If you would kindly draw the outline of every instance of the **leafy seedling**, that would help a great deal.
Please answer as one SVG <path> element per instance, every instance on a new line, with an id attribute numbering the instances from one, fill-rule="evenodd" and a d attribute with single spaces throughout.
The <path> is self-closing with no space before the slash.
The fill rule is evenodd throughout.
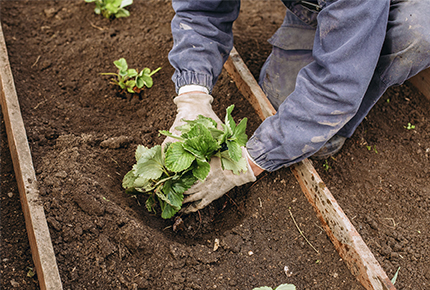
<path id="1" fill-rule="evenodd" d="M 405 125 L 404 128 L 408 129 L 406 130 L 411 130 L 415 129 L 415 125 L 413 125 L 410 123 L 408 123 L 406 127 Z"/>
<path id="2" fill-rule="evenodd" d="M 324 167 L 325 171 L 327 171 L 332 167 L 328 164 L 328 160 L 326 159 L 323 164 L 323 169 Z"/>
<path id="3" fill-rule="evenodd" d="M 85 2 L 90 3 L 94 2 L 96 6 L 94 10 L 96 14 L 100 15 L 100 14 L 109 19 L 112 18 L 128 17 L 130 14 L 130 12 L 123 8 L 130 5 L 133 3 L 133 0 L 85 0 Z"/>
<path id="4" fill-rule="evenodd" d="M 373 150 L 377 155 L 378 153 L 378 152 L 376 148 L 376 145 L 373 146 Z M 372 146 L 368 145 L 366 147 L 370 152 L 372 150 Z"/>
<path id="5" fill-rule="evenodd" d="M 150 88 L 153 86 L 153 82 L 152 75 L 159 71 L 162 68 L 160 67 L 152 71 L 148 68 L 144 68 L 143 70 L 139 72 L 135 69 L 130 69 L 125 59 L 121 57 L 121 59 L 114 61 L 114 65 L 118 68 L 118 73 L 101 73 L 101 75 L 107 75 L 116 76 L 116 78 L 112 78 L 111 81 L 112 84 L 117 85 L 123 90 L 133 94 L 136 93 L 140 93 L 145 87 Z"/>
<path id="6" fill-rule="evenodd" d="M 231 115 L 234 105 L 230 105 L 226 110 L 225 124 L 221 125 L 224 130 L 218 130 L 216 120 L 200 115 L 194 120 L 184 120 L 186 124 L 175 128 L 181 132 L 180 137 L 162 129 L 161 134 L 177 139 L 177 142 L 167 143 L 163 148 L 159 145 L 149 148 L 139 145 L 135 154 L 136 163 L 123 179 L 123 186 L 129 194 L 147 194 L 146 207 L 150 212 L 155 210 L 157 200 L 161 210 L 161 217 L 165 219 L 171 218 L 181 209 L 183 198 L 183 193 L 199 180 L 204 182 L 210 171 L 210 162 L 213 157 L 220 158 L 223 170 L 232 170 L 236 175 L 247 170 L 247 161 L 242 155 L 242 148 L 247 142 L 246 128 L 247 118 L 242 119 L 240 123 L 236 125 Z"/>
<path id="7" fill-rule="evenodd" d="M 31 267 L 27 267 L 28 271 L 27 273 L 27 277 L 30 277 L 31 278 L 35 276 L 36 274 L 33 268 Z"/>

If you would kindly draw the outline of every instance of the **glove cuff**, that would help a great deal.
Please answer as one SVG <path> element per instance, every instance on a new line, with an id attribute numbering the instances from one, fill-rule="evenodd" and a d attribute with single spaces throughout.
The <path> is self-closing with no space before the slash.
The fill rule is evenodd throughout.
<path id="1" fill-rule="evenodd" d="M 208 94 L 209 94 L 209 92 L 208 88 L 205 87 L 200 85 L 186 85 L 179 88 L 178 95 L 179 95 L 192 92 L 202 92 Z"/>
<path id="2" fill-rule="evenodd" d="M 179 109 L 185 106 L 197 106 L 195 107 L 211 106 L 211 105 L 213 101 L 213 97 L 210 95 L 206 93 L 200 92 L 202 93 L 188 93 L 180 95 L 174 98 L 173 100 Z"/>

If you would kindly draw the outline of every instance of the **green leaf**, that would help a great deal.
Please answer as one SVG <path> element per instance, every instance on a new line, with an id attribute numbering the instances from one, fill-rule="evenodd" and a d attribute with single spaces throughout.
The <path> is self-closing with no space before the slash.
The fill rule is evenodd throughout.
<path id="1" fill-rule="evenodd" d="M 241 146 L 245 146 L 247 141 L 248 141 L 248 138 L 246 134 L 247 118 L 245 118 L 240 121 L 240 122 L 236 127 L 230 139 L 235 139 L 238 143 Z"/>
<path id="2" fill-rule="evenodd" d="M 171 144 L 166 153 L 165 161 L 165 165 L 170 171 L 175 172 L 179 172 L 188 168 L 195 159 L 194 155 L 185 150 L 180 142 L 176 142 Z"/>
<path id="3" fill-rule="evenodd" d="M 139 153 L 136 153 L 136 156 L 140 154 L 140 158 L 136 161 L 138 162 L 133 166 L 134 172 L 136 176 L 142 176 L 148 179 L 155 179 L 160 178 L 163 172 L 163 163 L 161 150 L 161 146 L 158 145 L 144 151 L 141 149 L 139 149 Z"/>
<path id="4" fill-rule="evenodd" d="M 165 204 L 162 211 L 161 216 L 164 219 L 169 219 L 173 217 L 179 210 L 178 210 L 174 208 L 168 204 Z"/>
<path id="5" fill-rule="evenodd" d="M 228 151 L 224 151 L 220 153 L 221 158 L 222 168 L 225 170 L 229 170 L 233 171 L 234 174 L 239 174 L 242 172 L 246 172 L 248 168 L 247 166 L 247 162 L 245 158 L 241 158 L 239 161 L 235 161 L 230 158 Z"/>
<path id="6" fill-rule="evenodd" d="M 165 204 L 170 204 L 172 207 L 173 205 L 169 203 L 171 202 L 170 201 L 161 189 L 162 188 L 161 186 L 155 190 L 154 191 L 157 197 L 160 201 L 160 206 L 164 207 Z"/>
<path id="7" fill-rule="evenodd" d="M 128 89 L 132 90 L 129 92 L 133 93 L 135 92 L 131 89 L 133 89 L 135 85 L 135 80 L 128 80 L 126 83 L 127 90 Z"/>
<path id="8" fill-rule="evenodd" d="M 120 7 L 121 4 L 123 0 L 113 0 L 109 1 L 113 4 L 110 4 L 116 7 Z"/>
<path id="9" fill-rule="evenodd" d="M 138 73 L 137 73 L 136 69 L 128 69 L 127 71 L 127 75 L 131 78 L 137 76 Z"/>
<path id="10" fill-rule="evenodd" d="M 124 189 L 130 188 L 133 187 L 134 182 L 137 178 L 138 177 L 134 174 L 134 170 L 130 170 L 123 178 L 122 185 Z"/>
<path id="11" fill-rule="evenodd" d="M 139 77 L 136 77 L 136 87 L 141 88 L 144 86 L 144 83 L 141 77 L 137 76 Z"/>
<path id="12" fill-rule="evenodd" d="M 253 288 L 253 290 L 274 290 L 272 288 L 267 286 L 262 286 L 264 287 Z"/>
<path id="13" fill-rule="evenodd" d="M 296 290 L 296 286 L 292 284 L 284 284 L 280 285 L 276 288 L 274 289 L 277 290 Z"/>
<path id="14" fill-rule="evenodd" d="M 135 158 L 137 162 L 149 149 L 146 147 L 142 145 L 138 145 L 136 150 L 135 153 Z"/>
<path id="15" fill-rule="evenodd" d="M 197 166 L 193 168 L 192 172 L 195 177 L 202 181 L 205 180 L 208 175 L 210 171 L 210 165 L 208 162 L 204 161 L 196 160 Z"/>
<path id="16" fill-rule="evenodd" d="M 235 130 L 236 126 L 236 125 L 232 116 L 231 115 L 232 110 L 234 109 L 234 105 L 230 105 L 226 110 L 225 122 L 226 128 L 228 132 L 228 133 L 232 135 Z"/>
<path id="17" fill-rule="evenodd" d="M 201 132 L 199 135 L 185 140 L 183 144 L 183 148 L 194 155 L 197 158 L 205 161 L 210 158 L 217 149 L 219 149 L 219 146 L 216 140 L 214 140 L 211 134 L 207 128 L 201 127 L 199 131 Z M 201 126 L 202 125 L 197 125 L 194 127 Z"/>
<path id="18" fill-rule="evenodd" d="M 394 285 L 396 283 L 399 272 L 399 271 L 401 267 L 398 267 L 398 268 L 395 274 L 391 280 L 391 283 Z"/>
<path id="19" fill-rule="evenodd" d="M 122 0 L 122 2 L 120 6 L 120 8 L 121 8 L 131 5 L 133 2 L 133 0 Z"/>
<path id="20" fill-rule="evenodd" d="M 231 159 L 237 162 L 242 158 L 242 150 L 239 144 L 235 141 L 231 141 L 227 140 L 226 143 L 228 150 L 229 155 Z"/>
<path id="21" fill-rule="evenodd" d="M 197 180 L 197 179 L 193 174 L 193 173 L 189 171 L 179 176 L 177 180 L 172 181 L 172 187 L 175 192 L 179 193 L 183 193 L 191 187 Z"/>
<path id="22" fill-rule="evenodd" d="M 164 130 L 159 130 L 159 133 L 166 136 L 171 137 L 178 140 L 183 141 L 185 141 L 185 139 L 179 136 L 175 135 L 172 133 L 168 131 Z"/>
<path id="23" fill-rule="evenodd" d="M 219 142 L 220 136 L 221 136 L 225 133 L 221 130 L 217 129 L 217 122 L 212 119 L 211 118 L 200 115 L 194 120 L 182 120 L 187 123 L 186 124 L 179 126 L 175 128 L 183 134 L 185 134 L 184 137 L 188 137 L 188 133 L 195 125 L 199 124 L 207 128 L 211 134 L 214 139 L 218 141 L 219 145 L 223 142 Z"/>
<path id="24" fill-rule="evenodd" d="M 179 193 L 175 192 L 172 186 L 172 181 L 170 180 L 164 184 L 163 191 L 167 197 L 168 201 L 169 199 L 169 204 L 173 207 L 178 210 L 181 208 L 183 199 L 184 197 L 182 193 Z"/>
<path id="25" fill-rule="evenodd" d="M 115 66 L 120 70 L 120 71 L 125 72 L 127 71 L 128 67 L 126 60 L 123 58 L 118 59 L 120 60 L 114 61 Z"/>
<path id="26" fill-rule="evenodd" d="M 153 81 L 151 77 L 146 75 L 142 75 L 144 76 L 141 76 L 141 78 L 146 87 L 151 88 L 153 85 Z"/>
<path id="27" fill-rule="evenodd" d="M 154 187 L 150 185 L 152 184 L 151 179 L 143 176 L 140 176 L 136 178 L 133 184 L 133 187 L 136 188 L 140 189 L 146 192 L 146 191 L 150 191 L 154 189 Z"/>

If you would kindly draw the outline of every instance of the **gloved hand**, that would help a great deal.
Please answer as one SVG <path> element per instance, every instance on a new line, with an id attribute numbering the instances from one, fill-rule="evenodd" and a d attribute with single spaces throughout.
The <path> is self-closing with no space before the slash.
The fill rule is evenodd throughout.
<path id="1" fill-rule="evenodd" d="M 199 181 L 183 194 L 188 196 L 184 199 L 183 204 L 191 202 L 195 202 L 187 207 L 183 206 L 183 212 L 186 213 L 194 212 L 205 207 L 213 201 L 219 198 L 236 186 L 239 186 L 256 180 L 252 169 L 248 160 L 248 154 L 245 148 L 242 147 L 242 156 L 246 158 L 248 170 L 238 175 L 229 170 L 222 170 L 221 161 L 218 157 L 212 157 L 210 163 L 211 169 L 207 178 L 203 182 Z"/>
<path id="2" fill-rule="evenodd" d="M 184 212 L 187 213 L 194 212 L 207 206 L 208 204 L 217 199 L 236 186 L 239 186 L 249 182 L 254 182 L 256 178 L 246 157 L 248 170 L 238 175 L 229 170 L 222 170 L 221 161 L 218 157 L 212 157 L 210 164 L 211 168 L 210 172 L 204 182 L 199 181 L 183 194 L 187 195 L 183 203 L 195 202 L 187 207 L 183 206 Z M 177 106 L 177 114 L 173 124 L 169 131 L 178 136 L 182 133 L 175 128 L 185 124 L 184 120 L 194 120 L 200 115 L 211 118 L 218 123 L 218 129 L 222 129 L 222 122 L 212 109 L 213 97 L 206 93 L 194 92 L 180 95 L 174 98 L 174 102 Z M 171 142 L 177 142 L 178 140 L 167 136 L 162 145 Z M 242 156 L 247 157 L 248 154 L 245 148 L 242 148 Z"/>
<path id="3" fill-rule="evenodd" d="M 182 119 L 188 120 L 192 120 L 197 119 L 198 115 L 202 115 L 206 117 L 210 117 L 218 123 L 218 130 L 223 128 L 219 125 L 222 123 L 218 116 L 214 112 L 211 105 L 213 101 L 213 97 L 206 93 L 202 93 L 197 92 L 191 93 L 182 94 L 174 98 L 174 102 L 177 106 L 177 114 L 173 124 L 169 131 L 174 134 L 179 136 L 182 133 L 174 128 L 186 124 Z M 165 137 L 167 138 L 163 141 L 163 145 L 169 142 L 176 142 L 179 140 L 169 137 Z"/>

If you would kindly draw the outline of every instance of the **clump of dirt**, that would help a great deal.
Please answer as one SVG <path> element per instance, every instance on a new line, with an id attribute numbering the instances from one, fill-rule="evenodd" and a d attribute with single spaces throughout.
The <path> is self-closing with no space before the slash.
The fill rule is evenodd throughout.
<path id="1" fill-rule="evenodd" d="M 1 20 L 48 223 L 64 289 L 210 289 L 248 289 L 265 285 L 274 287 L 283 283 L 293 283 L 300 289 L 364 289 L 351 274 L 327 237 L 289 169 L 263 174 L 255 183 L 236 188 L 198 213 L 183 216 L 183 230 L 173 231 L 174 220 L 164 220 L 146 211 L 140 199 L 126 194 L 121 186 L 122 178 L 134 163 L 134 151 L 139 144 L 151 147 L 164 141 L 157 131 L 170 128 L 175 116 L 174 87 L 170 79 L 173 71 L 166 57 L 173 43 L 169 24 L 174 14 L 169 1 L 150 0 L 135 2 L 129 9 L 131 17 L 111 20 L 95 15 L 92 6 L 82 1 L 2 1 Z M 409 85 L 389 90 L 339 154 L 332 159 L 313 163 L 390 278 L 401 265 L 401 269 L 396 285 L 401 289 L 427 289 L 430 276 L 428 252 L 430 191 L 429 184 L 429 102 Z M 241 15 L 235 24 L 235 45 L 255 76 L 271 49 L 266 41 L 282 22 L 285 11 L 280 1 L 243 1 Z M 131 67 L 163 68 L 153 76 L 155 86 L 145 91 L 141 98 L 120 98 L 100 73 L 113 70 L 113 61 L 125 57 Z M 29 262 L 28 242 L 18 233 L 24 230 L 21 215 L 20 222 L 2 229 L 2 241 L 10 251 L 24 251 L 23 263 L 6 264 L 1 283 L 12 290 L 11 280 L 23 282 L 30 289 L 38 289 L 34 278 L 23 277 Z M 226 106 L 235 104 L 234 119 L 249 118 L 248 135 L 252 134 L 260 122 L 249 103 L 243 98 L 227 74 L 223 72 L 214 91 L 214 110 L 223 119 Z M 2 182 L 2 220 L 5 207 L 17 209 L 4 194 L 13 184 Z M 10 159 L 2 159 L 2 178 L 11 176 Z M 309 246 L 297 230 L 288 209 L 315 249 Z M 415 125 L 414 129 L 403 128 L 409 123 Z M 20 265 L 18 272 L 11 269 L 12 265 Z"/>

